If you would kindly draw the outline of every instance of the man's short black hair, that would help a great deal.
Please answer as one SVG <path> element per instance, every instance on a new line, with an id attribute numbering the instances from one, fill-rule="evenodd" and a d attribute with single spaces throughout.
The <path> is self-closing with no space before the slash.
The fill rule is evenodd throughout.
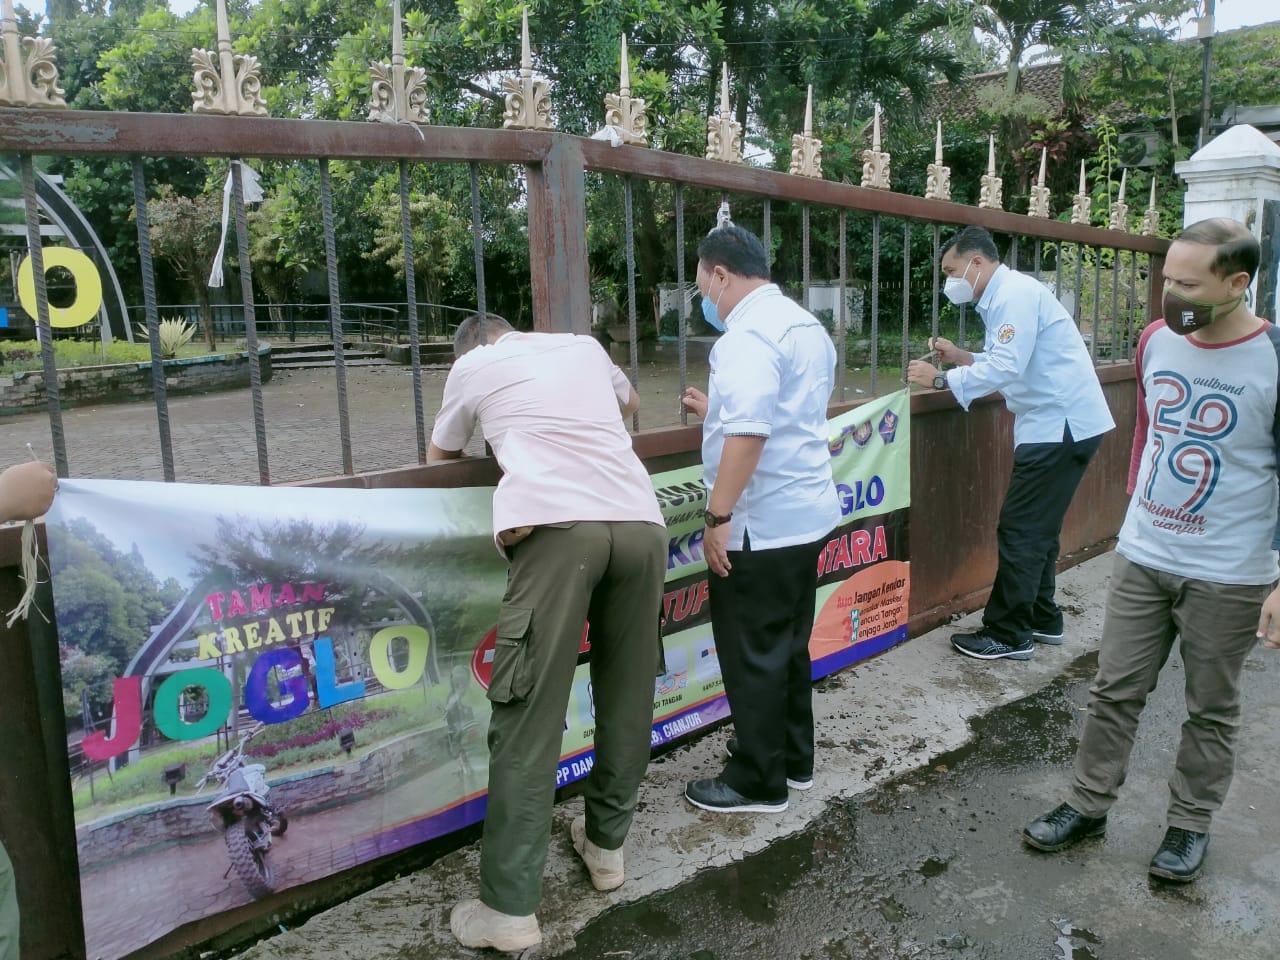
<path id="1" fill-rule="evenodd" d="M 767 253 L 760 239 L 744 228 L 730 224 L 713 230 L 698 244 L 697 253 L 699 260 L 709 268 L 721 266 L 729 272 L 741 277 L 769 279 L 770 275 Z"/>
<path id="2" fill-rule="evenodd" d="M 993 262 L 1000 262 L 999 254 L 992 235 L 985 229 L 977 226 L 970 226 L 962 229 L 947 240 L 940 249 L 940 258 L 953 250 L 960 256 L 978 254 Z"/>
<path id="3" fill-rule="evenodd" d="M 1212 272 L 1222 280 L 1238 272 L 1247 272 L 1252 283 L 1260 262 L 1260 244 L 1247 227 L 1235 220 L 1228 218 L 1212 218 L 1195 223 L 1187 227 L 1175 237 L 1173 241 L 1216 247 L 1216 253 L 1211 265 Z"/>
<path id="4" fill-rule="evenodd" d="M 488 341 L 495 331 L 508 332 L 513 329 L 506 320 L 495 314 L 489 313 L 482 315 L 477 313 L 467 317 L 459 324 L 454 337 L 454 352 L 456 357 L 460 357 L 476 347 Z"/>

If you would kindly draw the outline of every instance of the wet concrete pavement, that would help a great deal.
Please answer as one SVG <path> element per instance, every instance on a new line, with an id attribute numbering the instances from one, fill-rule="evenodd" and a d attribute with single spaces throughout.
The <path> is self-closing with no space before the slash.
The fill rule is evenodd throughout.
<path id="1" fill-rule="evenodd" d="M 1044 691 L 974 721 L 974 742 L 859 798 L 837 801 L 809 828 L 731 866 L 703 872 L 669 892 L 609 911 L 576 935 L 576 947 L 556 955 L 564 960 L 675 960 L 725 960 L 746 957 L 901 960 L 1061 960 L 1225 958 L 1256 960 L 1280 956 L 1280 846 L 1276 842 L 1275 687 L 1280 668 L 1276 655 L 1258 650 L 1249 661 L 1246 682 L 1247 733 L 1232 794 L 1217 821 L 1204 876 L 1190 887 L 1148 878 L 1145 865 L 1162 837 L 1166 785 L 1182 715 L 1180 661 L 1169 664 L 1147 712 L 1122 798 L 1110 817 L 1108 836 L 1055 855 L 1024 849 L 1015 834 L 1022 822 L 1057 804 L 1074 752 L 1097 656 L 1083 656 Z"/>
<path id="2" fill-rule="evenodd" d="M 540 915 L 544 942 L 525 957 L 711 960 L 760 957 L 985 960 L 1271 960 L 1280 941 L 1280 842 L 1273 833 L 1280 768 L 1274 761 L 1280 741 L 1279 654 L 1258 650 L 1247 664 L 1244 732 L 1234 789 L 1218 819 L 1206 875 L 1189 889 L 1149 882 L 1145 867 L 1163 833 L 1167 778 L 1181 721 L 1180 664 L 1171 661 L 1145 718 L 1130 777 L 1106 838 L 1062 854 L 1045 856 L 1022 848 L 1016 833 L 1024 821 L 1055 805 L 1065 787 L 1101 625 L 1101 603 L 1113 557 L 1105 554 L 1062 575 L 1059 595 L 1068 612 L 1068 643 L 1039 649 L 1032 661 L 987 663 L 960 658 L 946 645 L 947 628 L 925 635 L 819 684 L 815 697 L 819 739 L 817 784 L 777 816 L 727 816 L 695 811 L 680 798 L 684 781 L 717 772 L 728 730 L 716 731 L 651 763 L 626 851 L 627 883 L 609 895 L 594 892 L 567 839 L 580 799 L 557 806 Z M 483 955 L 457 946 L 448 932 L 448 910 L 457 899 L 475 895 L 478 843 L 325 912 L 240 954 L 246 960 L 358 957 L 447 960 Z"/>

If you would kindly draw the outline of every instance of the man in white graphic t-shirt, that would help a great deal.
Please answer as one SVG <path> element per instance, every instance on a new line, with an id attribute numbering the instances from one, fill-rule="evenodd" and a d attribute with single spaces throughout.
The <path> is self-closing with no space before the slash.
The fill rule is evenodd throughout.
<path id="1" fill-rule="evenodd" d="M 1277 451 L 1280 447 L 1280 331 L 1253 314 L 1243 299 L 1259 265 L 1259 244 L 1246 227 L 1230 219 L 1212 219 L 1187 227 L 1170 246 L 1164 266 L 1164 318 L 1143 330 L 1135 360 L 1139 403 L 1129 480 L 1130 504 L 1118 541 L 1095 682 L 1076 758 L 1074 783 L 1066 802 L 1026 826 L 1022 839 L 1033 848 L 1053 852 L 1105 831 L 1107 813 L 1124 778 L 1140 714 L 1177 637 L 1184 666 L 1188 715 L 1170 784 L 1165 836 L 1148 869 L 1154 877 L 1181 882 L 1193 881 L 1202 870 L 1211 818 L 1222 803 L 1231 782 L 1240 711 L 1239 682 L 1243 664 L 1259 638 L 1271 648 L 1280 648 L 1280 595 L 1277 559 Z"/>

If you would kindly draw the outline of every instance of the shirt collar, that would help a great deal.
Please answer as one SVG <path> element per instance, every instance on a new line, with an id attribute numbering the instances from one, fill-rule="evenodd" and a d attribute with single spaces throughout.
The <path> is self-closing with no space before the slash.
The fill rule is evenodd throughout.
<path id="1" fill-rule="evenodd" d="M 778 286 L 773 283 L 766 283 L 747 294 L 722 321 L 727 329 L 730 325 L 731 321 L 742 316 L 752 303 L 767 296 L 780 292 Z"/>
<path id="2" fill-rule="evenodd" d="M 977 310 L 984 313 L 989 309 L 995 293 L 1002 282 L 1005 275 L 1009 272 L 1009 268 L 1004 264 L 1000 264 L 989 279 L 982 296 L 975 306 Z"/>

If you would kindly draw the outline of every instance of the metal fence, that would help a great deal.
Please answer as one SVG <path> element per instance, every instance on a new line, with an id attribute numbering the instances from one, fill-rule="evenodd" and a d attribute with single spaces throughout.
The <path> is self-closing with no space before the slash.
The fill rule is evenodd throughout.
<path id="1" fill-rule="evenodd" d="M 633 381 L 638 378 L 641 342 L 636 256 L 635 187 L 644 182 L 678 253 L 649 284 L 670 283 L 686 290 L 692 281 L 696 240 L 714 224 L 714 208 L 727 198 L 737 222 L 759 233 L 776 257 L 774 277 L 808 303 L 819 280 L 835 286 L 836 299 L 830 320 L 839 358 L 838 400 L 844 400 L 850 350 L 864 351 L 870 394 L 900 387 L 907 362 L 929 337 L 945 331 L 964 345 L 982 340 L 971 312 L 941 303 L 938 252 L 944 230 L 975 224 L 993 231 L 1010 265 L 1039 277 L 1070 307 L 1097 363 L 1126 361 L 1162 285 L 1164 240 L 634 147 L 621 147 L 560 133 L 281 119 L 1 109 L 0 152 L 18 154 L 40 323 L 48 323 L 33 156 L 111 156 L 131 161 L 144 300 L 140 319 L 151 333 L 153 384 L 164 477 L 175 479 L 166 390 L 156 331 L 160 314 L 148 231 L 146 157 L 177 156 L 230 159 L 242 305 L 218 310 L 224 331 L 237 330 L 253 356 L 261 333 L 328 336 L 333 350 L 343 471 L 353 475 L 344 345 L 355 327 L 409 343 L 418 462 L 425 462 L 428 425 L 423 405 L 421 355 L 425 337 L 444 333 L 463 308 L 440 312 L 419 303 L 413 271 L 408 269 L 401 303 L 351 304 L 341 299 L 329 164 L 338 160 L 398 165 L 405 263 L 414 263 L 410 210 L 410 166 L 419 163 L 454 163 L 468 166 L 477 310 L 486 311 L 485 236 L 480 190 L 480 165 L 499 165 L 523 183 L 528 221 L 529 301 L 536 330 L 589 333 L 592 313 L 588 276 L 587 176 L 622 194 L 629 365 Z M 327 304 L 291 306 L 289 314 L 255 302 L 247 223 L 241 188 L 241 159 L 281 160 L 318 166 L 326 258 Z M 56 467 L 65 477 L 68 465 L 52 346 L 45 337 L 42 354 Z M 250 390 L 260 483 L 272 481 L 260 372 L 250 363 Z M 675 334 L 681 391 L 688 382 L 691 300 L 680 296 Z M 800 236 L 776 236 L 774 225 L 788 206 L 800 210 Z M 862 315 L 851 323 L 845 291 L 861 290 Z M 867 276 L 850 276 L 850 259 L 870 264 Z"/>

